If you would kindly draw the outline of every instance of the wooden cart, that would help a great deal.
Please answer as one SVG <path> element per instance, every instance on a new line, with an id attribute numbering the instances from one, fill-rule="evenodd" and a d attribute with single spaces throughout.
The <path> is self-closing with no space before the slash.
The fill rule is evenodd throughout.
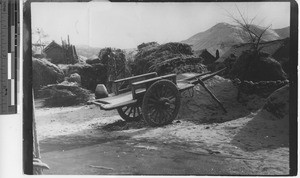
<path id="1" fill-rule="evenodd" d="M 188 90 L 192 88 L 199 83 L 203 86 L 214 96 L 205 86 L 203 82 L 204 81 L 223 71 L 223 69 L 214 73 L 209 72 L 195 75 L 191 77 L 185 78 L 180 80 L 176 80 L 176 74 L 171 74 L 162 76 L 158 76 L 155 72 L 145 74 L 117 80 L 113 82 L 114 89 L 114 93 L 110 94 L 108 97 L 91 101 L 96 105 L 97 105 L 104 110 L 111 110 L 116 109 L 121 117 L 126 121 L 134 121 L 143 118 L 151 126 L 162 126 L 171 123 L 175 119 L 179 112 L 180 104 L 181 92 Z M 222 105 L 221 105 L 225 112 L 226 111 Z M 217 100 L 220 105 L 221 103 Z M 121 87 L 125 85 L 126 87 Z"/>

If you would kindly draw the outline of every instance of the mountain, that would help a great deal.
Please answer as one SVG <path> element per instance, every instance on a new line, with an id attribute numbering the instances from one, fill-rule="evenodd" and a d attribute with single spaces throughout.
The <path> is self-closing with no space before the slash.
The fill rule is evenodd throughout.
<path id="1" fill-rule="evenodd" d="M 290 27 L 284 27 L 286 28 L 276 29 L 274 30 L 280 37 L 282 39 L 289 37 L 290 37 Z"/>
<path id="2" fill-rule="evenodd" d="M 204 32 L 202 32 L 198 33 L 185 40 L 184 40 L 180 42 L 185 43 L 191 45 L 192 45 L 192 49 L 195 51 L 196 55 L 198 50 L 207 49 L 211 54 L 215 55 L 217 49 L 219 50 L 220 56 L 224 54 L 231 46 L 238 44 L 246 43 L 249 42 L 247 36 L 247 34 L 237 26 L 226 23 L 219 23 Z M 279 30 L 280 36 L 275 30 L 269 29 L 263 34 L 262 40 L 263 42 L 276 40 L 281 39 L 281 34 L 285 36 L 285 30 Z M 263 30 L 264 28 L 259 26 L 255 26 L 253 25 L 251 26 L 252 30 L 259 32 Z"/>

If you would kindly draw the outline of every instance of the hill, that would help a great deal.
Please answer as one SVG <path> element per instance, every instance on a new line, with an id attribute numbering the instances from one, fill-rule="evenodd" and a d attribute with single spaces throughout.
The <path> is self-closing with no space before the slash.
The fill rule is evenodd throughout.
<path id="1" fill-rule="evenodd" d="M 87 45 L 76 45 L 76 49 L 79 56 L 83 56 L 83 57 L 91 59 L 92 58 L 97 58 L 98 55 L 101 48 L 95 47 L 91 47 Z"/>
<path id="2" fill-rule="evenodd" d="M 220 53 L 220 56 L 224 54 L 230 47 L 234 45 L 248 42 L 247 38 L 242 34 L 246 34 L 237 26 L 226 23 L 219 23 L 204 32 L 198 33 L 185 40 L 180 42 L 192 45 L 192 49 L 197 53 L 198 50 L 207 49 L 210 53 L 215 54 L 216 50 L 218 49 Z M 285 31 L 289 31 L 289 27 L 281 29 L 276 30 L 268 29 L 266 33 L 263 35 L 262 40 L 265 41 L 271 41 L 286 38 L 284 37 L 290 34 Z M 259 31 L 263 30 L 263 27 L 255 26 L 251 26 L 255 31 Z"/>
<path id="3" fill-rule="evenodd" d="M 276 29 L 274 30 L 280 37 L 282 39 L 290 37 L 290 27 L 284 27 L 286 28 Z"/>

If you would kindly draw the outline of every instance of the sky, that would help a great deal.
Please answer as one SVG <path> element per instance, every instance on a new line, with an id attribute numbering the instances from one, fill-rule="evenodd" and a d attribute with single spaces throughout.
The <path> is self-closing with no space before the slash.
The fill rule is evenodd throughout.
<path id="1" fill-rule="evenodd" d="M 161 44 L 169 42 L 177 42 L 188 38 L 195 34 L 206 30 L 220 22 L 224 22 L 234 24 L 232 18 L 229 17 L 228 13 L 239 18 L 237 7 L 239 8 L 244 17 L 249 19 L 256 16 L 255 23 L 261 26 L 270 26 L 274 29 L 286 27 L 290 25 L 290 2 L 239 2 L 231 3 L 227 2 L 223 3 L 216 2 L 204 3 L 200 2 L 188 3 L 122 3 L 100 2 L 78 3 L 57 3 L 43 2 L 41 3 L 32 3 L 32 27 L 33 31 L 38 28 L 43 29 L 44 33 L 49 36 L 44 41 L 55 41 L 61 43 L 61 39 L 66 39 L 69 34 L 71 43 L 77 45 L 88 45 L 94 47 L 111 47 L 124 49 L 135 48 L 141 43 L 155 41 Z"/>

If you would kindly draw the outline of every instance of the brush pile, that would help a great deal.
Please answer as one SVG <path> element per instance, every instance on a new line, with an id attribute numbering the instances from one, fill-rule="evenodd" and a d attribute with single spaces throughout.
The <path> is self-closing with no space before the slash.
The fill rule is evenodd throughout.
<path id="1" fill-rule="evenodd" d="M 287 75 L 286 74 L 283 70 L 279 62 L 278 62 L 274 59 L 270 57 L 265 53 L 257 54 L 254 52 L 250 51 L 246 51 L 242 53 L 242 54 L 237 60 L 234 64 L 231 71 L 232 78 L 238 78 L 243 80 L 254 81 L 252 82 L 263 81 L 272 81 L 283 80 L 287 79 Z"/>
<path id="2" fill-rule="evenodd" d="M 55 84 L 63 81 L 64 79 L 64 75 L 63 71 L 54 64 L 43 58 L 44 59 L 40 59 L 32 58 L 32 70 L 33 82 L 33 89 L 36 90 L 37 90 L 46 85 L 51 84 Z"/>
<path id="3" fill-rule="evenodd" d="M 289 85 L 285 85 L 285 86 L 277 90 L 268 97 L 266 102 L 263 108 L 272 114 L 278 119 L 288 118 L 289 116 Z"/>
<path id="4" fill-rule="evenodd" d="M 98 56 L 101 63 L 106 67 L 107 71 L 108 79 L 109 81 L 118 79 L 123 78 L 127 75 L 128 75 L 128 71 L 126 67 L 126 61 L 124 52 L 120 49 L 104 48 L 105 49 L 101 49 Z"/>
<path id="5" fill-rule="evenodd" d="M 123 51 L 120 49 L 109 48 L 105 48 L 100 50 L 98 57 L 106 70 L 106 73 L 107 79 L 105 83 L 109 93 L 113 92 L 112 91 L 112 81 L 130 76 L 130 74 L 127 64 L 124 51 Z"/>
<path id="6" fill-rule="evenodd" d="M 42 88 L 41 91 L 43 97 L 46 97 L 44 104 L 45 106 L 50 107 L 61 107 L 77 105 L 86 103 L 90 98 L 90 92 L 87 90 L 80 87 L 79 87 L 77 83 L 67 82 L 66 81 L 59 84 L 54 84 L 48 85 Z"/>
<path id="7" fill-rule="evenodd" d="M 106 67 L 102 64 L 94 64 L 92 65 L 84 63 L 75 63 L 77 64 L 65 65 L 59 65 L 59 66 L 64 72 L 66 76 L 71 76 L 71 75 L 76 73 L 79 74 L 81 82 L 81 86 L 89 90 L 94 91 L 96 87 L 97 84 L 104 84 L 107 80 L 107 71 Z"/>

